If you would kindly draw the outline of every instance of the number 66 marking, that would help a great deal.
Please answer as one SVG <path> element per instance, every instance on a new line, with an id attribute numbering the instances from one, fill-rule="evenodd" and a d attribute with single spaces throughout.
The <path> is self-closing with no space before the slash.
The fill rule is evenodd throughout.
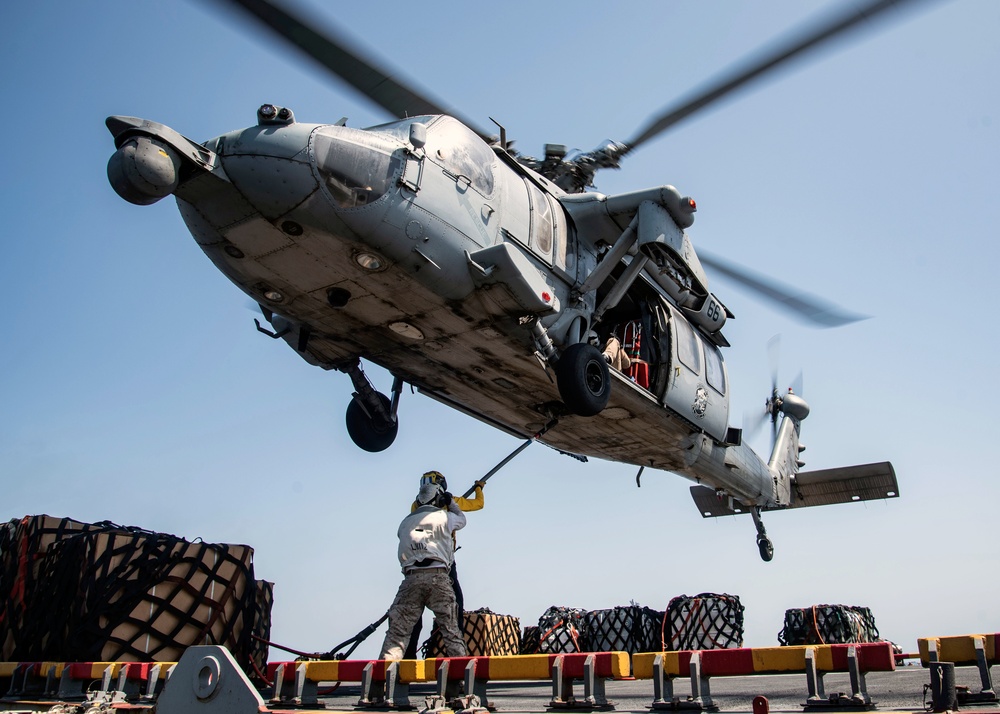
<path id="1" fill-rule="evenodd" d="M 706 312 L 706 316 L 713 321 L 719 321 L 721 313 L 721 308 L 719 304 L 713 300 L 710 303 Z"/>

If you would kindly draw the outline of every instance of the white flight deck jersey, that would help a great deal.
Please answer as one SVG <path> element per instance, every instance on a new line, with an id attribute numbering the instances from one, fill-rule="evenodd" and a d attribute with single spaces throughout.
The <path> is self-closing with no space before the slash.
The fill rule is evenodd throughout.
<path id="1" fill-rule="evenodd" d="M 402 520 L 397 533 L 399 539 L 398 556 L 404 573 L 430 566 L 451 568 L 454 558 L 454 549 L 453 532 L 464 527 L 468 521 L 465 516 L 453 501 L 447 510 L 431 505 L 421 506 Z"/>

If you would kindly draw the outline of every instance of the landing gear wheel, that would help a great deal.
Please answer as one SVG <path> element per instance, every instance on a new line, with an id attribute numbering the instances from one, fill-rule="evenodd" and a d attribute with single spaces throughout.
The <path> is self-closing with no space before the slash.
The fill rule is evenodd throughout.
<path id="1" fill-rule="evenodd" d="M 608 364 L 601 352 L 589 343 L 577 343 L 570 346 L 563 352 L 555 366 L 558 388 L 562 400 L 573 413 L 582 416 L 593 416 L 601 412 L 607 404 L 610 396 L 611 382 Z"/>
<path id="2" fill-rule="evenodd" d="M 773 544 L 768 537 L 758 537 L 757 542 L 760 555 L 763 561 L 768 562 L 772 560 L 774 552 Z"/>
<path id="3" fill-rule="evenodd" d="M 386 423 L 376 416 L 373 420 L 355 397 L 349 404 L 346 414 L 346 422 L 347 430 L 351 438 L 358 447 L 369 452 L 379 452 L 385 450 L 393 443 L 398 431 L 398 421 Z M 387 396 L 381 393 L 376 393 L 388 413 L 392 404 Z"/>

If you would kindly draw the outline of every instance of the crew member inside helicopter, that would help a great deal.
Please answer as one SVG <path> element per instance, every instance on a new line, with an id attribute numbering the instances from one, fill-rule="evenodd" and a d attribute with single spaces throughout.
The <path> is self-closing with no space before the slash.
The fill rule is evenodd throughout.
<path id="1" fill-rule="evenodd" d="M 651 373 L 657 366 L 652 359 L 652 351 L 648 346 L 643 344 L 643 322 L 651 324 L 650 320 L 632 319 L 614 327 L 605 339 L 602 347 L 596 333 L 592 333 L 592 343 L 598 346 L 610 366 L 624 374 L 641 387 L 649 389 L 652 382 Z"/>
<path id="2" fill-rule="evenodd" d="M 623 373 L 628 373 L 631 365 L 631 361 L 619 338 L 614 335 L 617 330 L 607 338 L 602 349 L 602 353 L 607 361 L 609 366 Z M 596 333 L 592 333 L 594 346 L 599 346 L 599 340 Z"/>
<path id="3" fill-rule="evenodd" d="M 597 346 L 603 353 L 610 366 L 628 377 L 640 387 L 655 392 L 660 391 L 665 385 L 661 383 L 665 372 L 661 373 L 662 363 L 669 361 L 669 339 L 665 333 L 666 326 L 657 314 L 657 303 L 660 299 L 651 286 L 641 281 L 636 281 L 620 299 L 617 303 L 605 312 L 597 326 L 598 334 Z M 598 304 L 608 296 L 602 288 L 598 295 Z"/>

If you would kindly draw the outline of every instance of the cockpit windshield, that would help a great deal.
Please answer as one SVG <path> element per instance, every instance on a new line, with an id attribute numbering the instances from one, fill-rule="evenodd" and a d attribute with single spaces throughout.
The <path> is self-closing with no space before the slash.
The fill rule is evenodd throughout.
<path id="1" fill-rule="evenodd" d="M 493 166 L 495 159 L 493 151 L 476 133 L 454 118 L 446 116 L 418 116 L 370 127 L 369 131 L 387 134 L 407 145 L 410 135 L 410 126 L 416 122 L 427 126 L 427 143 L 425 149 L 430 160 L 441 165 L 453 176 L 464 179 L 480 193 L 487 197 L 492 195 L 494 188 Z"/>
<path id="2" fill-rule="evenodd" d="M 367 131 L 377 132 L 389 134 L 405 144 L 409 141 L 410 131 L 410 126 L 415 123 L 428 125 L 437 117 L 428 115 L 426 116 L 420 116 L 410 117 L 366 128 Z"/>
<path id="3" fill-rule="evenodd" d="M 477 134 L 460 122 L 450 117 L 443 116 L 428 127 L 427 151 L 431 160 L 442 165 L 451 175 L 467 179 L 470 185 L 487 198 L 493 194 L 494 186 L 493 165 L 496 158 L 492 150 Z"/>
<path id="4" fill-rule="evenodd" d="M 325 180 L 325 188 L 337 206 L 343 208 L 356 208 L 372 203 L 387 192 L 400 168 L 400 159 L 393 154 L 400 146 L 399 142 L 384 134 L 338 126 L 326 126 L 316 130 L 313 139 L 313 148 L 318 169 Z"/>

